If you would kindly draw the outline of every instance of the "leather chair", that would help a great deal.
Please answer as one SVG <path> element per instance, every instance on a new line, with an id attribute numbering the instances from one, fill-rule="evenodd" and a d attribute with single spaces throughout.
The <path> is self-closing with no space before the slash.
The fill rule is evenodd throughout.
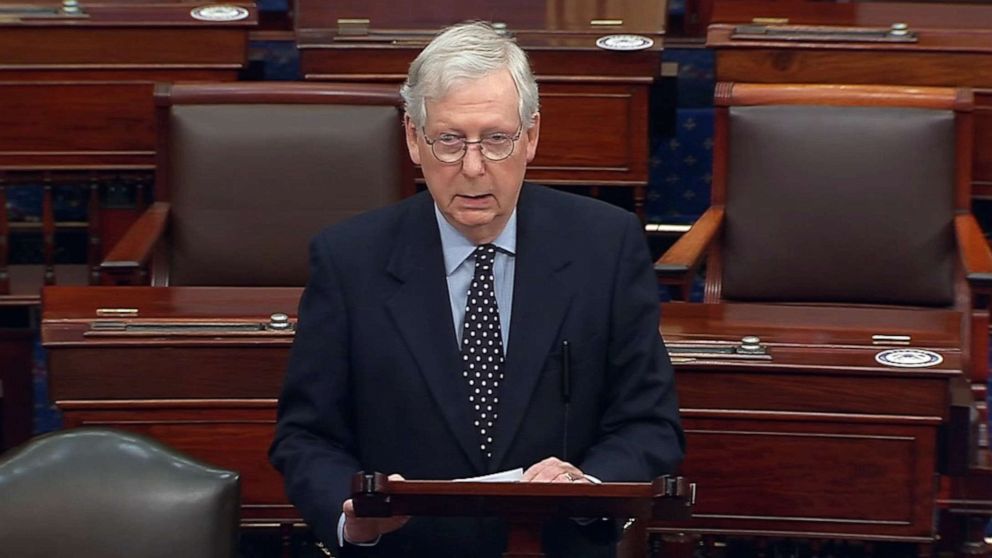
<path id="1" fill-rule="evenodd" d="M 239 474 L 197 462 L 145 437 L 113 430 L 82 428 L 37 437 L 0 457 L 0 552 L 6 558 L 65 558 L 74 557 L 125 558 L 230 558 L 236 555 L 239 506 Z"/>
<path id="2" fill-rule="evenodd" d="M 159 143 L 154 202 L 109 254 L 100 268 L 126 282 L 145 282 L 147 278 L 132 275 L 152 263 L 152 285 L 271 286 L 303 286 L 307 278 L 308 240 L 324 226 L 414 193 L 413 166 L 407 154 L 402 125 L 402 101 L 396 86 L 317 83 L 239 83 L 160 84 L 155 91 Z"/>
<path id="3" fill-rule="evenodd" d="M 717 87 L 712 203 L 698 221 L 654 265 L 660 282 L 687 294 L 695 272 L 706 258 L 704 301 L 768 302 L 973 308 L 975 319 L 987 321 L 987 299 L 992 280 L 992 253 L 970 208 L 972 133 L 972 95 L 966 90 L 921 87 L 720 83 Z"/>

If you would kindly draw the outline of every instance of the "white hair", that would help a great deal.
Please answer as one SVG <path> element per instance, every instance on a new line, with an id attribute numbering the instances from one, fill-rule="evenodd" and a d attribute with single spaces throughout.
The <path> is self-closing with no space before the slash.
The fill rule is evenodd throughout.
<path id="1" fill-rule="evenodd" d="M 521 121 L 527 129 L 534 125 L 534 117 L 539 109 L 538 87 L 530 67 L 526 54 L 514 41 L 485 22 L 466 22 L 446 28 L 430 42 L 411 64 L 407 79 L 401 89 L 407 115 L 416 127 L 422 128 L 426 121 L 426 99 L 442 99 L 452 86 L 460 81 L 479 79 L 504 68 L 509 70 L 518 94 L 518 109 Z"/>

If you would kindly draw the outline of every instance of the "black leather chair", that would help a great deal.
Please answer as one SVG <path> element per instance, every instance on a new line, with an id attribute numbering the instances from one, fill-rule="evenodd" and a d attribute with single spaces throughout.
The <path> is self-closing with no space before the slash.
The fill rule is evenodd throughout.
<path id="1" fill-rule="evenodd" d="M 154 203 L 116 245 L 101 265 L 103 271 L 123 278 L 120 282 L 146 282 L 131 274 L 152 264 L 151 284 L 207 286 L 304 286 L 308 269 L 308 240 L 324 226 L 412 194 L 416 190 L 402 125 L 402 100 L 396 86 L 367 84 L 244 82 L 218 83 L 159 84 L 156 91 L 158 151 Z"/>
<path id="2" fill-rule="evenodd" d="M 0 456 L 0 555 L 7 558 L 230 558 L 236 555 L 240 497 L 238 474 L 199 463 L 145 437 L 107 429 L 81 428 L 40 436 Z"/>

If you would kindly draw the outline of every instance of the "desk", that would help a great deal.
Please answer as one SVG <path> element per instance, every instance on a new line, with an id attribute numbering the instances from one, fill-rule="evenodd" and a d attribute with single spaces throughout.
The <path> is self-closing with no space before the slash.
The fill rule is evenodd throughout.
<path id="1" fill-rule="evenodd" d="M 106 287 L 49 287 L 43 290 L 43 343 L 48 350 L 51 398 L 63 413 L 65 427 L 97 425 L 121 428 L 152 436 L 196 458 L 240 472 L 242 481 L 242 520 L 245 525 L 298 522 L 298 514 L 286 501 L 280 475 L 267 463 L 267 449 L 273 435 L 276 404 L 292 340 L 292 335 L 261 331 L 230 334 L 182 331 L 155 335 L 90 331 L 93 321 L 193 325 L 220 321 L 230 324 L 267 323 L 273 313 L 295 314 L 301 289 Z M 98 316 L 98 309 L 131 309 L 139 310 L 136 317 Z"/>
<path id="2" fill-rule="evenodd" d="M 689 452 L 682 473 L 699 485 L 694 519 L 675 526 L 649 526 L 649 532 L 739 533 L 933 542 L 938 460 L 945 469 L 960 467 L 945 448 L 954 441 L 964 445 L 950 426 L 966 420 L 970 398 L 961 370 L 960 314 L 952 311 L 869 310 L 841 315 L 831 309 L 750 305 L 663 304 L 661 333 L 672 347 Z M 51 393 L 70 427 L 93 423 L 146 433 L 197 457 L 242 472 L 245 523 L 284 522 L 298 518 L 283 496 L 281 481 L 265 457 L 291 336 L 269 332 L 156 334 L 114 331 L 106 321 L 128 324 L 261 323 L 273 312 L 293 313 L 300 290 L 251 288 L 49 287 L 44 290 L 43 341 L 49 356 Z M 924 369 L 895 369 L 875 364 L 872 333 L 911 335 L 915 346 L 927 347 L 944 356 L 942 365 Z M 736 359 L 684 356 L 685 348 L 715 341 L 728 345 L 746 335 L 759 335 L 771 359 Z M 100 317 L 104 330 L 93 329 L 100 308 L 137 309 L 137 316 Z"/>
<path id="3" fill-rule="evenodd" d="M 99 283 L 98 263 L 123 234 L 149 199 L 155 164 L 156 141 L 152 92 L 155 82 L 179 80 L 234 80 L 247 60 L 247 33 L 257 22 L 254 4 L 244 4 L 248 17 L 238 21 L 219 22 L 199 21 L 190 16 L 195 3 L 82 3 L 82 14 L 62 15 L 57 1 L 15 6 L 7 2 L 0 23 L 0 212 L 11 203 L 15 217 L 19 209 L 12 195 L 15 186 L 36 190 L 40 202 L 29 218 L 0 218 L 0 314 L 16 315 L 38 305 L 41 285 Z M 64 187 L 82 199 L 83 216 L 59 216 L 58 191 Z M 21 401 L 21 389 L 7 391 L 5 407 L 31 407 L 31 397 Z M 62 252 L 77 254 L 66 246 L 79 247 L 80 257 L 63 263 Z M 30 376 L 30 367 L 11 360 L 10 366 L 20 366 L 19 377 Z M 30 335 L 19 350 L 31 353 Z M 31 430 L 29 420 L 16 428 Z"/>
<path id="4" fill-rule="evenodd" d="M 0 22 L 0 52 L 4 52 L 0 78 L 0 168 L 46 168 L 83 167 L 154 168 L 155 137 L 152 91 L 155 81 L 200 80 L 234 80 L 247 59 L 247 31 L 258 23 L 253 4 L 245 4 L 247 18 L 235 21 L 210 22 L 194 19 L 190 14 L 195 4 L 174 3 L 153 4 L 124 3 L 82 4 L 84 12 L 80 17 L 4 17 Z"/>
<path id="5" fill-rule="evenodd" d="M 528 54 L 541 90 L 542 134 L 537 156 L 527 169 L 527 179 L 548 184 L 632 188 L 635 209 L 642 215 L 648 179 L 650 98 L 654 81 L 660 76 L 662 41 L 665 27 L 666 1 L 633 0 L 624 2 L 558 1 L 535 2 L 531 0 L 500 2 L 497 8 L 492 2 L 468 1 L 442 1 L 416 5 L 416 9 L 398 8 L 394 2 L 300 0 L 297 12 L 297 38 L 304 77 L 308 80 L 370 81 L 402 84 L 410 62 L 440 28 L 462 20 L 482 18 L 505 22 L 508 31 Z M 653 39 L 653 46 L 641 51 L 613 52 L 595 47 L 597 37 L 615 33 L 637 33 Z"/>
<path id="6" fill-rule="evenodd" d="M 938 470 L 964 470 L 971 396 L 962 369 L 960 342 L 961 316 L 958 312 L 935 310 L 857 309 L 749 304 L 669 304 L 662 308 L 662 331 L 675 361 L 682 416 L 687 435 L 687 457 L 682 472 L 699 485 L 693 519 L 680 525 L 689 532 L 773 536 L 817 537 L 933 543 L 936 530 L 933 517 L 937 496 L 935 481 Z M 872 345 L 874 334 L 910 335 L 912 346 L 927 348 L 942 355 L 944 362 L 929 368 L 891 368 L 876 363 L 875 353 L 893 346 Z M 753 334 L 768 349 L 765 360 L 694 356 L 685 349 L 717 342 L 737 342 Z M 657 532 L 678 532 L 678 527 L 663 527 Z"/>

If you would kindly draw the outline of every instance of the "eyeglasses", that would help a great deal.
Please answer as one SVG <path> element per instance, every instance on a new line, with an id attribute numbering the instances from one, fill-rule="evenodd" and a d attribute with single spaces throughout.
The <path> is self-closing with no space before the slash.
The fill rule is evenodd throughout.
<path id="1" fill-rule="evenodd" d="M 430 146 L 433 154 L 438 161 L 450 164 L 459 162 L 464 158 L 470 145 L 478 144 L 482 155 L 489 161 L 500 161 L 506 159 L 512 155 L 515 144 L 522 132 L 522 123 L 513 135 L 501 132 L 492 133 L 478 140 L 470 141 L 450 133 L 444 133 L 433 139 L 427 137 L 426 130 L 422 128 L 425 142 Z"/>

